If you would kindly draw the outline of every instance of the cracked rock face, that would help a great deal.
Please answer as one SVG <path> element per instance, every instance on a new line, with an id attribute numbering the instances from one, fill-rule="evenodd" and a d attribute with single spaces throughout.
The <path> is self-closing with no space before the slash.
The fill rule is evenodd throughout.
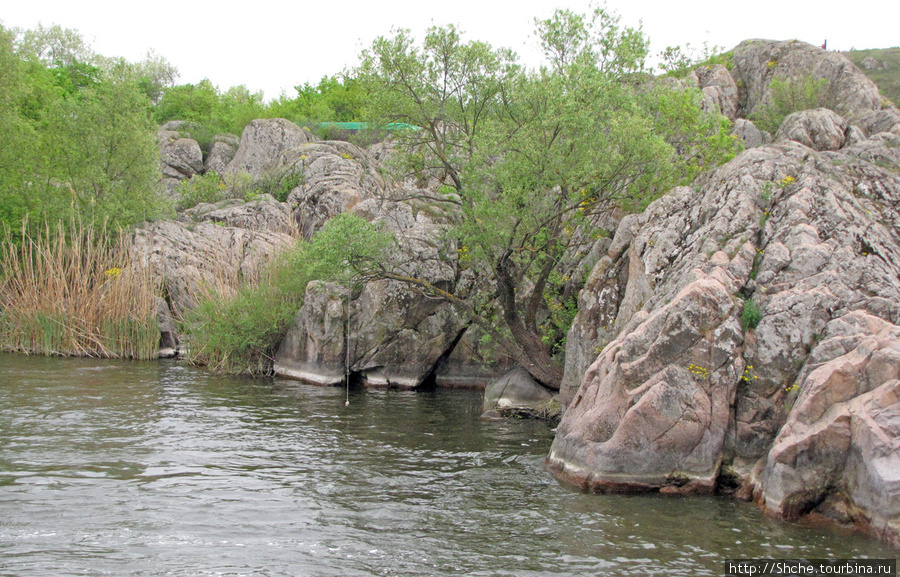
<path id="1" fill-rule="evenodd" d="M 271 257 L 295 240 L 288 232 L 292 225 L 290 213 L 286 206 L 267 196 L 261 200 L 204 211 L 202 206 L 195 208 L 194 222 L 162 221 L 136 230 L 134 241 L 135 253 L 151 265 L 156 275 L 160 276 L 173 313 L 178 316 L 195 307 L 204 290 L 217 289 L 226 295 L 238 287 L 241 278 L 255 278 Z"/>
<path id="2" fill-rule="evenodd" d="M 368 386 L 410 389 L 419 387 L 436 374 L 439 362 L 453 350 L 465 327 L 465 319 L 448 303 L 416 293 L 401 281 L 381 279 L 367 282 L 358 293 L 349 296 L 346 290 L 332 284 L 310 282 L 305 302 L 275 359 L 275 374 L 318 384 L 338 384 L 344 379 L 345 365 L 349 357 L 349 370 Z M 447 246 L 441 235 L 442 225 L 424 212 L 415 212 L 410 204 L 383 199 L 362 204 L 354 209 L 360 215 L 382 223 L 397 234 L 398 244 L 392 258 L 397 269 L 437 286 L 449 289 L 455 284 L 456 268 L 444 255 L 456 255 L 455 246 Z M 342 316 L 340 324 L 334 317 L 338 310 Z"/>
<path id="3" fill-rule="evenodd" d="M 900 497 L 897 468 L 897 352 L 900 342 L 900 140 L 890 134 L 880 134 L 837 150 L 819 151 L 790 140 L 746 151 L 690 188 L 680 187 L 653 203 L 645 213 L 624 218 L 607 252 L 592 272 L 580 297 L 578 314 L 569 333 L 566 376 L 561 396 L 567 406 L 548 460 L 558 477 L 591 490 L 712 491 L 722 471 L 737 475 L 767 508 L 786 517 L 808 511 L 822 502 L 843 499 L 855 518 L 896 540 Z M 575 381 L 582 366 L 589 366 L 583 379 Z"/>
<path id="4" fill-rule="evenodd" d="M 225 169 L 226 174 L 246 173 L 256 177 L 271 169 L 283 166 L 285 162 L 283 154 L 301 145 L 318 140 L 316 137 L 286 119 L 259 119 L 251 122 L 243 131 L 237 151 Z"/>
<path id="5" fill-rule="evenodd" d="M 745 40 L 733 50 L 734 67 L 731 72 L 739 91 L 738 116 L 748 118 L 771 101 L 772 93 L 771 86 L 773 79 L 787 80 L 808 77 L 825 82 L 825 99 L 829 108 L 841 115 L 855 121 L 864 116 L 869 112 L 882 110 L 883 100 L 876 85 L 845 56 L 836 52 L 831 52 L 799 41 Z"/>
<path id="6" fill-rule="evenodd" d="M 293 171 L 302 173 L 302 181 L 289 195 L 287 201 L 293 209 L 299 228 L 307 238 L 316 232 L 331 218 L 354 207 L 363 201 L 383 196 L 386 184 L 376 168 L 376 162 L 366 151 L 351 143 L 339 141 L 326 141 L 306 144 L 297 147 L 284 155 L 284 163 Z"/>

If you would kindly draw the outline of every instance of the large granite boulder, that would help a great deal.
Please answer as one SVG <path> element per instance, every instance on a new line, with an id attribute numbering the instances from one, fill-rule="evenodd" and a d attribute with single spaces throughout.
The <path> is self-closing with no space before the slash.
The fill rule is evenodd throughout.
<path id="1" fill-rule="evenodd" d="M 349 322 L 352 294 L 348 289 L 337 284 L 313 280 L 307 287 L 303 304 L 281 344 L 275 358 L 274 370 L 277 375 L 319 385 L 335 385 L 344 381 L 351 363 L 356 360 L 347 355 Z"/>
<path id="2" fill-rule="evenodd" d="M 377 168 L 377 161 L 364 150 L 353 144 L 341 141 L 325 141 L 300 145 L 284 155 L 284 163 L 292 171 L 302 174 L 300 182 L 291 192 L 286 200 L 294 211 L 296 220 L 305 237 L 309 237 L 322 227 L 327 220 L 354 207 L 362 201 L 382 196 L 387 188 Z"/>
<path id="3" fill-rule="evenodd" d="M 319 140 L 315 136 L 287 120 L 277 118 L 254 120 L 244 128 L 237 151 L 225 169 L 225 174 L 230 175 L 241 173 L 246 173 L 254 177 L 258 177 L 268 171 L 285 165 L 284 154 L 301 145 Z"/>
<path id="4" fill-rule="evenodd" d="M 515 367 L 500 377 L 491 381 L 484 390 L 484 397 L 482 409 L 484 416 L 515 416 L 541 419 L 555 422 L 560 417 L 560 406 L 553 393 L 535 380 L 528 371 L 521 367 Z"/>
<path id="5" fill-rule="evenodd" d="M 163 188 L 170 194 L 174 194 L 175 187 L 182 181 L 204 172 L 203 157 L 201 149 L 196 140 L 183 136 L 184 133 L 166 128 L 173 128 L 172 122 L 163 127 L 157 134 L 157 141 L 159 149 Z"/>
<path id="6" fill-rule="evenodd" d="M 741 142 L 744 149 L 753 148 L 765 144 L 769 144 L 772 140 L 771 134 L 760 130 L 752 121 L 745 119 L 736 119 L 732 128 L 732 134 L 736 136 Z"/>
<path id="7" fill-rule="evenodd" d="M 226 173 L 228 164 L 232 161 L 235 156 L 240 145 L 240 138 L 234 135 L 227 134 L 217 135 L 214 139 L 204 163 L 205 172 L 213 172 L 222 175 Z"/>
<path id="8" fill-rule="evenodd" d="M 299 313 L 275 359 L 275 374 L 320 384 L 338 384 L 345 376 L 335 368 L 345 365 L 349 345 L 349 370 L 367 386 L 412 389 L 433 383 L 443 360 L 450 355 L 466 328 L 467 321 L 452 304 L 414 291 L 405 281 L 384 278 L 371 280 L 350 296 L 345 314 L 349 316 L 346 326 L 325 318 L 336 310 L 337 293 L 346 301 L 348 295 L 335 286 L 312 283 L 307 290 L 313 298 Z M 452 240 L 443 235 L 448 215 L 440 209 L 417 210 L 417 205 L 408 200 L 409 191 L 395 189 L 394 194 L 403 200 L 369 199 L 351 207 L 350 211 L 378 224 L 396 235 L 396 247 L 390 257 L 390 268 L 398 274 L 419 279 L 446 290 L 452 290 L 456 282 L 456 250 Z M 331 328 L 317 337 L 316 332 L 327 326 Z M 416 197 L 432 194 L 420 190 Z M 338 355 L 337 343 L 344 343 Z"/>
<path id="9" fill-rule="evenodd" d="M 725 66 L 718 64 L 714 65 L 703 66 L 692 72 L 691 76 L 696 79 L 696 83 L 704 93 L 704 107 L 709 110 L 715 110 L 733 121 L 736 117 L 739 103 L 739 91 L 735 81 Z"/>
<path id="10" fill-rule="evenodd" d="M 801 374 L 788 390 L 788 403 L 793 406 L 769 453 L 759 464 L 752 479 L 755 496 L 767 509 L 790 519 L 817 508 L 827 515 L 837 516 L 840 521 L 866 524 L 879 536 L 900 544 L 900 381 L 900 327 L 863 311 L 855 311 L 828 323 L 818 346 L 813 350 Z"/>
<path id="11" fill-rule="evenodd" d="M 845 119 L 829 109 L 819 108 L 820 109 L 809 110 L 792 113 L 785 118 L 778 130 L 775 140 L 792 140 L 805 145 L 818 151 L 838 150 L 844 146 L 849 125 Z"/>
<path id="12" fill-rule="evenodd" d="M 892 371 L 900 304 L 900 139 L 884 133 L 834 151 L 820 151 L 790 140 L 750 149 L 690 187 L 680 187 L 654 202 L 643 214 L 624 218 L 604 256 L 594 268 L 579 299 L 579 311 L 568 336 L 566 376 L 560 396 L 566 409 L 547 462 L 561 479 L 595 490 L 712 491 L 724 478 L 752 489 L 771 511 L 789 516 L 841 496 L 858 518 L 896 535 L 898 501 L 891 461 L 884 451 L 896 444 Z M 849 392 L 840 392 L 865 372 L 859 360 L 868 356 L 876 374 Z M 844 325 L 863 326 L 851 340 Z M 814 415 L 809 408 L 814 399 L 826 412 Z M 814 479 L 811 492 L 800 494 L 799 486 Z M 796 389 L 822 392 L 796 398 Z M 880 445 L 868 431 L 883 431 Z"/>
<path id="13" fill-rule="evenodd" d="M 882 98 L 876 85 L 846 57 L 841 53 L 824 50 L 818 47 L 798 41 L 778 41 L 757 39 L 744 41 L 733 50 L 734 67 L 731 71 L 739 91 L 738 117 L 748 118 L 759 112 L 772 101 L 772 80 L 793 81 L 808 78 L 824 81 L 824 97 L 827 107 L 854 122 L 870 113 L 891 106 Z"/>

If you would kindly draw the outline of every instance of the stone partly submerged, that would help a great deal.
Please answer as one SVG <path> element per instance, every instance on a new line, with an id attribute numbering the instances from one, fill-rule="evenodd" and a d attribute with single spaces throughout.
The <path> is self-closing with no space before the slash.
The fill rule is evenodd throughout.
<path id="1" fill-rule="evenodd" d="M 484 418 L 506 417 L 510 416 L 541 419 L 553 423 L 558 422 L 561 413 L 561 409 L 556 395 L 536 381 L 526 369 L 517 366 L 498 378 L 491 381 L 485 388 L 482 410 Z"/>
<path id="2" fill-rule="evenodd" d="M 900 544 L 900 168 L 900 112 L 844 57 L 802 43 L 752 40 L 734 49 L 734 67 L 708 66 L 677 82 L 702 90 L 705 106 L 729 117 L 745 150 L 730 162 L 653 202 L 643 214 L 615 215 L 596 227 L 611 231 L 573 261 L 571 295 L 578 291 L 578 312 L 567 336 L 565 368 L 558 399 L 564 411 L 547 462 L 559 479 L 588 490 L 603 492 L 732 493 L 755 501 L 772 513 L 789 519 L 812 511 L 848 524 L 859 524 L 882 538 Z M 228 263 L 228 279 L 252 276 L 283 245 L 314 234 L 333 216 L 349 211 L 396 233 L 393 268 L 464 297 L 487 286 L 456 260 L 457 248 L 446 232 L 460 200 L 406 183 L 388 186 L 378 169 L 391 147 L 383 143 L 364 149 L 346 142 L 322 141 L 282 119 L 253 121 L 234 151 L 233 140 L 203 166 L 193 145 L 173 130 L 160 134 L 172 182 L 212 169 L 229 179 L 278 177 L 292 186 L 283 203 L 272 198 L 197 207 L 175 222 L 159 223 L 139 231 L 134 244 L 164 279 L 166 296 L 158 315 L 170 346 L 179 343 L 169 319 L 191 308 L 199 291 L 222 280 L 221 263 Z M 488 411 L 555 403 L 541 387 L 528 389 L 538 397 L 524 402 L 511 383 L 529 388 L 529 376 L 505 359 L 480 346 L 477 331 L 459 308 L 412 290 L 401 280 L 369 280 L 352 291 L 334 284 L 312 281 L 274 361 L 276 374 L 328 386 L 350 378 L 368 385 L 414 389 L 439 384 L 487 386 Z M 814 109 L 793 113 L 769 134 L 754 124 L 776 97 L 777 87 L 810 77 L 823 90 Z"/>
<path id="3" fill-rule="evenodd" d="M 579 297 L 579 312 L 569 333 L 565 375 L 561 396 L 565 411 L 548 458 L 549 467 L 563 481 L 597 492 L 646 491 L 705 493 L 725 490 L 755 500 L 774 515 L 791 518 L 814 511 L 842 522 L 860 524 L 881 538 L 900 544 L 900 251 L 900 113 L 879 97 L 870 82 L 837 55 L 804 45 L 755 41 L 735 49 L 736 75 L 741 91 L 735 110 L 747 112 L 766 99 L 766 78 L 783 66 L 798 74 L 805 70 L 829 79 L 835 108 L 800 112 L 784 120 L 773 144 L 759 144 L 688 187 L 680 187 L 651 204 L 643 214 L 623 218 L 607 251 L 591 273 Z"/>
<path id="4" fill-rule="evenodd" d="M 377 279 L 368 282 L 353 295 L 333 284 L 314 282 L 308 287 L 306 298 L 275 358 L 275 374 L 318 384 L 336 384 L 343 381 L 347 371 L 368 386 L 413 389 L 434 384 L 438 378 L 464 381 L 466 375 L 447 374 L 443 369 L 467 327 L 467 321 L 450 303 L 411 291 L 405 282 L 389 279 Z M 445 255 L 456 255 L 455 245 L 441 234 L 451 215 L 440 206 L 442 199 L 432 198 L 430 202 L 421 202 L 422 197 L 434 197 L 431 193 L 401 189 L 392 193 L 403 200 L 394 200 L 389 197 L 373 198 L 350 206 L 345 209 L 382 225 L 396 234 L 397 246 L 391 257 L 396 268 L 411 276 L 447 290 L 453 290 L 457 281 L 457 271 L 454 260 Z"/>

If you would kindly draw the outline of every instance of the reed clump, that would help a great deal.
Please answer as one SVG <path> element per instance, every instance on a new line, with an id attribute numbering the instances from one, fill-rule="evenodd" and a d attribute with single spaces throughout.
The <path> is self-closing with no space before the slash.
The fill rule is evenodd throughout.
<path id="1" fill-rule="evenodd" d="M 7 230 L 0 232 L 3 243 L 0 253 L 0 348 L 4 351 L 52 355 L 149 359 L 157 357 L 160 333 L 156 319 L 157 298 L 161 289 L 149 266 L 133 257 L 129 235 L 109 231 L 105 226 L 96 228 L 72 221 L 32 229 L 25 222 L 19 234 Z"/>

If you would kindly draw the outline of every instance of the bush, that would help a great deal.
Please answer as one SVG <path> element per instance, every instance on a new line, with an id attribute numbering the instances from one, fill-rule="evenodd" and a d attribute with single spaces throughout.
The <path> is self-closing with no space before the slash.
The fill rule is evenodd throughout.
<path id="1" fill-rule="evenodd" d="M 752 114 L 752 119 L 760 129 L 774 134 L 788 115 L 795 112 L 829 106 L 827 79 L 815 79 L 809 75 L 801 78 L 790 78 L 786 79 L 774 78 L 770 84 L 771 97 L 769 103 Z"/>
<path id="2" fill-rule="evenodd" d="M 255 285 L 247 284 L 229 299 L 216 294 L 209 293 L 187 317 L 192 362 L 206 365 L 214 371 L 231 373 L 267 374 L 271 371 L 274 355 L 288 328 L 292 318 L 302 305 L 308 283 L 313 280 L 335 281 L 350 286 L 363 278 L 365 267 L 382 260 L 392 238 L 361 218 L 344 213 L 330 220 L 310 242 L 300 241 L 273 261 L 260 282 Z"/>
<path id="3" fill-rule="evenodd" d="M 241 289 L 232 299 L 205 298 L 189 316 L 191 325 L 192 361 L 200 364 L 204 364 L 214 371 L 232 373 L 265 374 L 269 372 L 274 354 L 287 328 L 288 323 L 302 301 L 302 294 L 285 294 L 267 281 L 258 286 Z"/>
<path id="4" fill-rule="evenodd" d="M 744 300 L 744 303 L 740 319 L 741 326 L 745 332 L 749 330 L 755 330 L 759 324 L 763 316 L 762 312 L 757 302 L 753 299 Z"/>
<path id="5" fill-rule="evenodd" d="M 270 194 L 280 202 L 286 202 L 289 195 L 295 188 L 304 182 L 304 174 L 297 170 L 289 167 L 287 168 L 278 168 L 263 172 L 254 184 L 255 194 Z"/>
<path id="6" fill-rule="evenodd" d="M 207 173 L 207 174 L 193 177 L 187 180 L 182 181 L 177 185 L 176 190 L 181 198 L 178 202 L 177 206 L 179 210 L 185 210 L 193 207 L 201 203 L 215 203 L 230 197 L 230 189 L 221 178 L 215 173 Z"/>

